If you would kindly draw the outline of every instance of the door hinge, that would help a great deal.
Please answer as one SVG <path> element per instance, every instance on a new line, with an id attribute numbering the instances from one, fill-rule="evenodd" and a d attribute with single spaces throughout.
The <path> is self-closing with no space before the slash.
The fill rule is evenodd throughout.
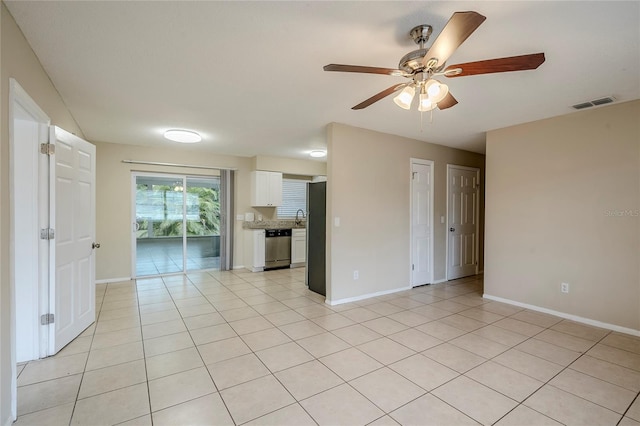
<path id="1" fill-rule="evenodd" d="M 413 263 L 412 266 L 412 272 L 415 268 L 415 266 Z"/>
<path id="2" fill-rule="evenodd" d="M 55 154 L 55 145 L 50 143 L 43 143 L 41 144 L 40 145 L 40 152 L 43 154 L 48 155 L 50 156 Z"/>
<path id="3" fill-rule="evenodd" d="M 53 240 L 55 237 L 55 230 L 51 228 L 40 229 L 40 238 L 44 240 Z"/>
<path id="4" fill-rule="evenodd" d="M 54 323 L 54 314 L 43 314 L 40 319 L 41 321 L 41 325 L 46 325 Z"/>

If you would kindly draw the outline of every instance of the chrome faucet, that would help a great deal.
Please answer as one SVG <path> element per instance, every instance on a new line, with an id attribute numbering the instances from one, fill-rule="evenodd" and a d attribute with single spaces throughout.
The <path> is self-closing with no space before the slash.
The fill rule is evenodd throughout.
<path id="1" fill-rule="evenodd" d="M 305 217 L 305 213 L 302 209 L 298 209 L 296 213 L 295 224 L 299 226 L 300 224 L 301 226 L 301 221 L 299 218 L 299 214 L 302 213 L 302 216 L 303 220 L 306 216 Z"/>

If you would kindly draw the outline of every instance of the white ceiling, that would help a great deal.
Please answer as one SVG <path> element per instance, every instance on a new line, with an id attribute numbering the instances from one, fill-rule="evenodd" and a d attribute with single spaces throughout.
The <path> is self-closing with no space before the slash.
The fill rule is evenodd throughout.
<path id="1" fill-rule="evenodd" d="M 88 140 L 94 141 L 160 146 L 174 144 L 163 140 L 162 131 L 171 128 L 189 128 L 205 136 L 199 147 L 216 153 L 242 156 L 269 155 L 308 159 L 309 150 L 326 147 L 325 126 L 332 121 L 478 152 L 485 152 L 485 131 L 573 112 L 572 104 L 613 94 L 621 102 L 640 98 L 640 1 L 496 1 L 360 2 L 324 1 L 312 2 L 112 1 L 4 1 Z M 401 56 L 417 48 L 407 33 L 413 26 L 426 23 L 433 26 L 432 42 L 454 11 L 475 10 L 488 18 L 451 57 L 448 64 L 540 52 L 545 52 L 546 61 L 538 70 L 447 79 L 446 83 L 460 104 L 432 114 L 401 110 L 389 97 L 357 112 L 349 108 L 405 78 L 392 76 L 323 72 L 323 65 L 337 63 L 395 68 Z"/>

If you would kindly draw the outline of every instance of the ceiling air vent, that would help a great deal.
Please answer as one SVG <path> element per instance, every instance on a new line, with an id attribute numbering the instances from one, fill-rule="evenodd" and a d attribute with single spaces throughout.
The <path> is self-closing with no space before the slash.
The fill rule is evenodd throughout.
<path id="1" fill-rule="evenodd" d="M 613 96 L 609 96 L 607 97 L 601 98 L 581 103 L 573 105 L 572 108 L 578 110 L 592 107 L 611 103 L 615 101 L 616 100 Z"/>

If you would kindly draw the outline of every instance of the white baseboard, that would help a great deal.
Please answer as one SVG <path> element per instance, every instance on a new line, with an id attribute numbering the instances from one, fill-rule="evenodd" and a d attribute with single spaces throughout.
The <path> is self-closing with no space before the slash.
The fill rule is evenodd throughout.
<path id="1" fill-rule="evenodd" d="M 95 284 L 99 284 L 112 283 L 126 281 L 132 280 L 132 278 L 130 277 L 124 277 L 122 278 L 113 278 L 97 280 L 96 279 Z"/>
<path id="2" fill-rule="evenodd" d="M 599 321 L 574 315 L 549 309 L 498 297 L 486 294 L 483 294 L 483 298 L 520 307 L 539 312 L 545 313 L 588 325 L 632 335 L 636 336 L 640 336 L 640 330 L 633 329 Z"/>
<path id="3" fill-rule="evenodd" d="M 12 421 L 11 416 L 9 416 L 6 420 L 4 424 L 4 426 L 11 426 L 13 423 L 13 419 Z"/>
<path id="4" fill-rule="evenodd" d="M 325 303 L 333 306 L 346 303 L 354 302 L 367 299 L 374 297 L 395 293 L 412 289 L 412 287 L 404 287 L 395 289 L 387 290 L 379 292 L 366 294 L 349 298 L 340 299 L 336 300 L 332 300 L 326 299 Z"/>
<path id="5" fill-rule="evenodd" d="M 437 284 L 442 283 L 447 281 L 446 277 L 445 279 L 435 280 L 430 284 Z"/>
<path id="6" fill-rule="evenodd" d="M 245 269 L 245 266 L 243 265 L 234 265 L 232 269 L 235 270 L 241 269 Z"/>

